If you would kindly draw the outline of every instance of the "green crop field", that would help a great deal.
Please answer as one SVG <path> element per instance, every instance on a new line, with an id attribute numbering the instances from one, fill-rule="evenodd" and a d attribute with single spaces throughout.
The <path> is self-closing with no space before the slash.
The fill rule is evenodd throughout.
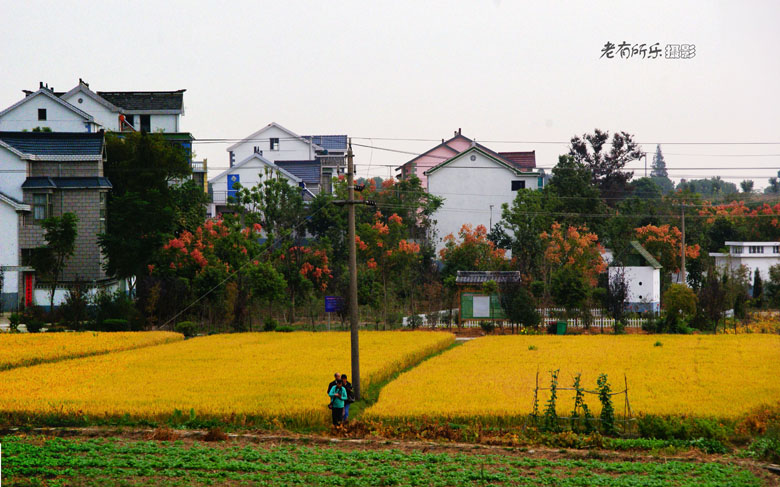
<path id="1" fill-rule="evenodd" d="M 407 486 L 505 485 L 522 486 L 548 485 L 565 486 L 659 486 L 763 486 L 761 479 L 748 471 L 732 465 L 671 460 L 652 462 L 532 458 L 520 452 L 503 452 L 491 455 L 466 453 L 428 453 L 387 449 L 347 449 L 332 447 L 289 446 L 225 443 L 131 441 L 112 439 L 81 440 L 8 437 L 2 440 L 3 481 L 6 486 L 49 486 L 156 485 L 165 486 L 218 485 L 377 486 L 398 485 Z"/>

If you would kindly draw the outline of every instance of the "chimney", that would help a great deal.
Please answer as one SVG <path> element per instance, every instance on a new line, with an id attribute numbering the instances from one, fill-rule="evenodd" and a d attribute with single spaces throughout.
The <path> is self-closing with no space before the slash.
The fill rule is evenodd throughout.
<path id="1" fill-rule="evenodd" d="M 45 88 L 44 87 L 43 82 L 41 81 L 39 81 L 39 89 Z"/>
<path id="2" fill-rule="evenodd" d="M 461 128 L 459 128 L 458 131 L 458 135 L 461 135 Z"/>

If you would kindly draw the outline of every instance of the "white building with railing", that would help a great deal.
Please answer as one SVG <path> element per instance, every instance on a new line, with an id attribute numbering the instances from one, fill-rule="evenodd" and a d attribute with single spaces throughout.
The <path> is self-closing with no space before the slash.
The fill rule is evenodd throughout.
<path id="1" fill-rule="evenodd" d="M 780 242 L 747 242 L 726 241 L 725 246 L 726 252 L 711 252 L 709 255 L 715 259 L 715 263 L 718 268 L 736 271 L 743 266 L 749 268 L 751 287 L 756 270 L 757 270 L 764 281 L 769 280 L 769 268 L 780 263 Z"/>

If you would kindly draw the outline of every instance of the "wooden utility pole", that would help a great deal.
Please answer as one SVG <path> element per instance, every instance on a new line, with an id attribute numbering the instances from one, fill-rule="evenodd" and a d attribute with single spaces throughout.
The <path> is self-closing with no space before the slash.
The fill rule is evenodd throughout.
<path id="1" fill-rule="evenodd" d="M 681 203 L 681 264 L 681 284 L 686 285 L 686 245 L 685 222 L 685 214 L 684 212 L 685 204 Z"/>
<path id="2" fill-rule="evenodd" d="M 355 222 L 354 175 L 353 154 L 350 138 L 347 152 L 348 212 L 348 238 L 349 260 L 349 294 L 351 353 L 351 367 L 353 391 L 358 401 L 361 397 L 359 354 L 358 313 L 357 284 L 356 245 L 355 234 Z"/>

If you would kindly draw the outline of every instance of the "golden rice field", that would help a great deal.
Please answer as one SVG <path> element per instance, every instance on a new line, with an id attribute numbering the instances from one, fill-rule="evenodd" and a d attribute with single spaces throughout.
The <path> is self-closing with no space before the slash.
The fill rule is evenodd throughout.
<path id="1" fill-rule="evenodd" d="M 126 350 L 182 340 L 183 336 L 179 333 L 167 332 L 123 332 L 113 333 L 80 332 L 76 333 L 40 333 L 36 334 L 20 333 L 0 333 L 0 370 L 23 366 L 72 358 L 81 357 L 109 352 Z"/>
<path id="2" fill-rule="evenodd" d="M 136 418 L 161 419 L 169 416 L 177 409 L 187 414 L 193 408 L 197 416 L 223 419 L 235 415 L 239 417 L 290 420 L 306 424 L 324 424 L 329 418 L 327 386 L 336 371 L 350 375 L 349 334 L 341 332 L 250 333 L 207 336 L 159 346 L 9 370 L 0 373 L 0 412 L 15 415 L 35 415 L 117 417 L 127 414 Z M 426 356 L 449 346 L 455 338 L 450 334 L 425 332 L 361 332 L 361 383 L 365 390 L 372 382 L 381 381 Z"/>
<path id="3" fill-rule="evenodd" d="M 685 415 L 704 417 L 733 418 L 760 404 L 780 402 L 780 336 L 774 335 L 645 335 L 605 336 L 500 336 L 480 338 L 450 350 L 401 375 L 381 391 L 378 402 L 366 411 L 366 417 L 379 418 L 444 417 L 454 418 L 507 417 L 531 413 L 537 368 L 541 387 L 550 387 L 550 370 L 559 369 L 559 387 L 571 387 L 575 375 L 581 372 L 583 385 L 593 391 L 599 373 L 607 373 L 613 391 L 624 390 L 624 373 L 628 381 L 630 403 L 634 413 Z M 573 393 L 559 390 L 558 413 L 567 417 L 573 406 Z M 587 405 L 598 412 L 600 408 L 597 396 L 587 395 Z M 623 396 L 614 396 L 616 413 L 623 414 Z M 539 406 L 542 411 L 550 393 L 539 393 Z M 653 346 L 660 341 L 663 346 Z"/>

